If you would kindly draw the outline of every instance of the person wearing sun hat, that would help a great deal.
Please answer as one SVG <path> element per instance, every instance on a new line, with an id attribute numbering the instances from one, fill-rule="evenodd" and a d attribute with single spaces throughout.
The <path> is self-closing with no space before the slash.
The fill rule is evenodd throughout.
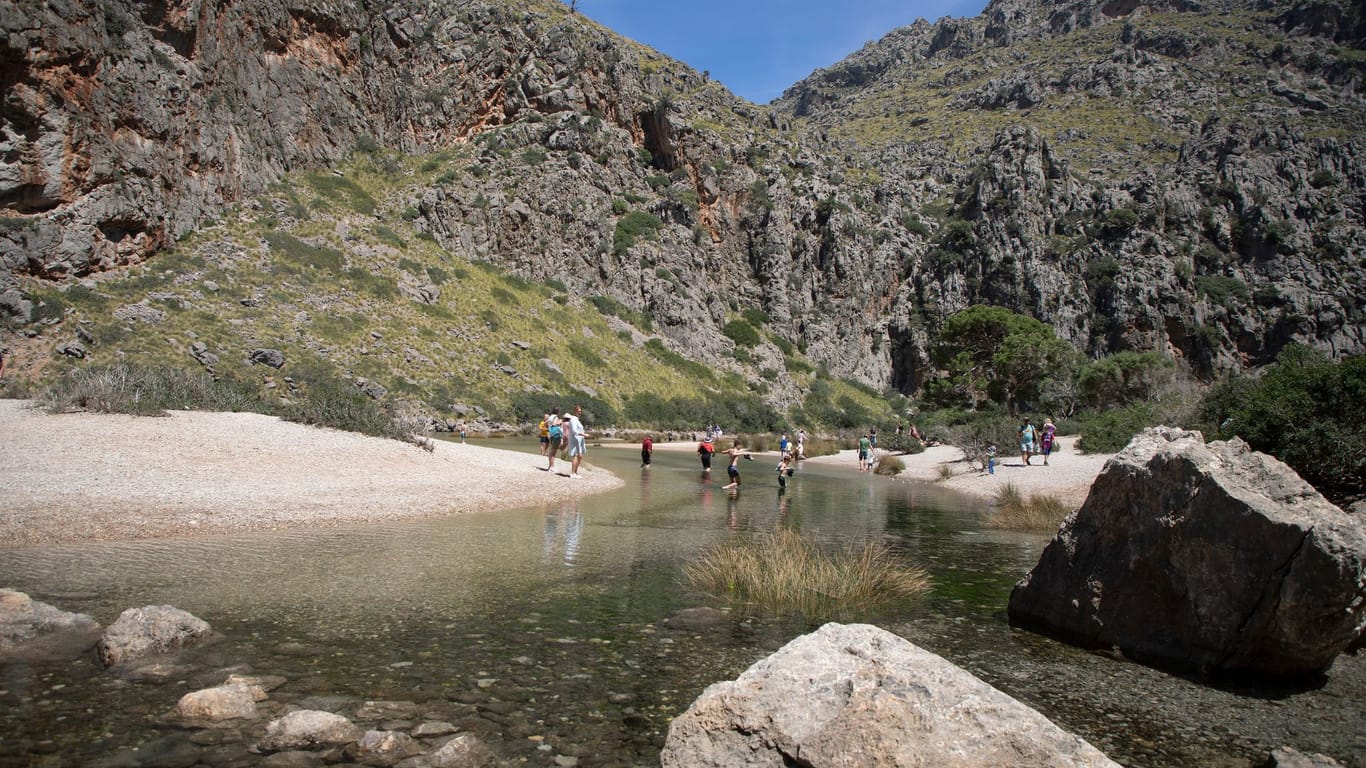
<path id="1" fill-rule="evenodd" d="M 586 430 L 581 422 L 582 408 L 576 405 L 571 413 L 567 411 L 564 415 L 564 419 L 568 424 L 569 455 L 571 460 L 571 472 L 570 477 L 574 479 L 581 479 L 579 468 L 586 450 Z"/>

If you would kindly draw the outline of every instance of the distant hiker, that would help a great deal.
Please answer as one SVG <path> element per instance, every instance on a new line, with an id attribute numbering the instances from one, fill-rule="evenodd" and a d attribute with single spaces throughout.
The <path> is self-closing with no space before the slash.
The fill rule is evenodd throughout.
<path id="1" fill-rule="evenodd" d="M 1028 466 L 1030 458 L 1035 451 L 1037 432 L 1035 428 L 1031 425 L 1030 418 L 1025 417 L 1018 431 L 1021 455 L 1024 465 Z"/>
<path id="2" fill-rule="evenodd" d="M 1044 460 L 1044 465 L 1049 465 L 1049 457 L 1055 445 L 1055 439 L 1056 427 L 1051 418 L 1046 418 L 1042 429 L 1041 444 L 1040 446 Z"/>
<path id="3" fill-rule="evenodd" d="M 858 443 L 858 459 L 860 472 L 863 472 L 872 467 L 871 456 L 871 443 L 869 435 L 865 433 L 860 439 Z"/>
<path id="4" fill-rule="evenodd" d="M 710 472 L 712 457 L 715 450 L 711 437 L 708 434 L 699 444 L 697 451 L 701 462 L 703 472 Z"/>
<path id="5" fill-rule="evenodd" d="M 877 432 L 876 427 L 871 427 L 868 435 L 870 439 L 870 443 L 872 448 L 876 448 L 877 444 Z"/>
<path id="6" fill-rule="evenodd" d="M 641 449 L 642 467 L 649 468 L 651 464 L 652 457 L 653 443 L 652 436 L 647 434 L 642 440 Z"/>

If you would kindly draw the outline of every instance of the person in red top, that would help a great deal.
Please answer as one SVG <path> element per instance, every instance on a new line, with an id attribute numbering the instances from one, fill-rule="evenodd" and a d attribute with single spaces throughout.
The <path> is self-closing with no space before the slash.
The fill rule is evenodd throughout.
<path id="1" fill-rule="evenodd" d="M 652 436 L 647 434 L 642 441 L 641 448 L 642 467 L 647 468 L 651 465 L 653 443 Z"/>
<path id="2" fill-rule="evenodd" d="M 697 452 L 701 462 L 703 473 L 709 473 L 711 469 L 711 462 L 714 451 L 714 446 L 709 435 L 699 444 Z"/>

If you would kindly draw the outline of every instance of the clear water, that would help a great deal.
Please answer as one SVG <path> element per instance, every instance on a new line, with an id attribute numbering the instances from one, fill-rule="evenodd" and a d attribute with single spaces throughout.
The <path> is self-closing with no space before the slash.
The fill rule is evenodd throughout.
<path id="1" fill-rule="evenodd" d="M 966 667 L 1131 766 L 1252 765 L 1277 745 L 1327 752 L 1350 765 L 1366 760 L 1366 748 L 1343 743 L 1342 728 L 1365 732 L 1359 663 L 1315 691 L 1274 693 L 1220 690 L 1009 629 L 1004 612 L 1011 587 L 1036 561 L 1045 537 L 985 530 L 981 504 L 928 486 L 807 466 L 780 492 L 770 463 L 747 463 L 741 492 L 723 492 L 724 469 L 705 479 L 691 454 L 656 451 L 654 468 L 642 472 L 634 449 L 595 449 L 589 458 L 629 481 L 619 492 L 541 507 L 363 527 L 0 551 L 0 584 L 108 625 L 124 608 L 168 604 L 189 611 L 214 626 L 217 641 L 183 655 L 186 666 L 159 680 L 134 681 L 102 671 L 93 656 L 70 665 L 0 667 L 0 765 L 250 765 L 261 760 L 242 747 L 258 738 L 260 725 L 206 736 L 177 728 L 164 717 L 183 693 L 220 682 L 227 667 L 287 679 L 271 698 L 278 705 L 377 700 L 417 702 L 397 725 L 436 718 L 475 732 L 506 758 L 549 766 L 557 755 L 574 755 L 581 765 L 656 765 L 668 722 L 713 682 L 728 679 L 810 627 L 799 622 L 688 610 L 715 605 L 682 585 L 681 567 L 714 542 L 790 526 L 834 545 L 881 539 L 930 571 L 935 585 L 929 596 L 881 612 L 846 617 L 878 624 Z"/>

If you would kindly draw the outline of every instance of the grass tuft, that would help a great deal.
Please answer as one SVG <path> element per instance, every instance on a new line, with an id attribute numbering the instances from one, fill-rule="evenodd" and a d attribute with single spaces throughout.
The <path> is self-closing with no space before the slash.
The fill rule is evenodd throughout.
<path id="1" fill-rule="evenodd" d="M 717 544 L 683 570 L 690 586 L 738 607 L 754 609 L 766 613 L 797 618 L 811 624 L 844 619 L 884 604 L 916 597 L 929 589 L 929 578 L 921 568 L 904 566 L 884 543 L 870 543 L 859 549 L 850 549 L 827 555 L 813 539 L 785 528 L 755 539 Z"/>
<path id="2" fill-rule="evenodd" d="M 890 454 L 883 454 L 878 459 L 873 472 L 879 475 L 898 475 L 906 469 L 906 465 L 900 457 Z"/>
<path id="3" fill-rule="evenodd" d="M 1014 484 L 1006 484 L 997 491 L 993 501 L 994 511 L 986 523 L 991 527 L 1000 529 L 1050 532 L 1056 530 L 1071 510 L 1057 497 L 1039 494 L 1026 497 Z"/>

